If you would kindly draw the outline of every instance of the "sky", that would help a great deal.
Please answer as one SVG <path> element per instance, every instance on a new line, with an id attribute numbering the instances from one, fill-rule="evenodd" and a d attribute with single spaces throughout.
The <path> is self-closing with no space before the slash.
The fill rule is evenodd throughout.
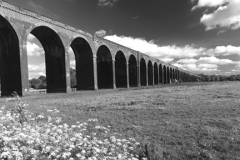
<path id="1" fill-rule="evenodd" d="M 33 11 L 92 34 L 97 34 L 102 36 L 109 40 L 113 41 L 161 60 L 181 68 L 195 73 L 227 75 L 236 74 L 240 74 L 240 0 L 4 0 L 8 2 Z M 38 40 L 34 36 L 29 35 L 27 44 L 29 68 L 29 78 L 37 77 L 45 74 L 44 50 Z M 74 67 L 74 53 L 71 56 L 71 66 Z"/>

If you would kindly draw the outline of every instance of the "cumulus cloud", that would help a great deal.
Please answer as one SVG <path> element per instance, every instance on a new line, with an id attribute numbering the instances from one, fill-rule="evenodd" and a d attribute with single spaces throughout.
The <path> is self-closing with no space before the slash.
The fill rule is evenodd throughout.
<path id="1" fill-rule="evenodd" d="M 168 63 L 174 61 L 174 58 L 161 58 L 160 60 L 165 62 Z"/>
<path id="2" fill-rule="evenodd" d="M 240 47 L 232 46 L 233 45 L 230 45 L 226 46 L 217 46 L 213 49 L 210 49 L 206 52 L 210 55 L 219 55 L 226 56 L 236 54 L 236 55 L 240 55 Z"/>
<path id="3" fill-rule="evenodd" d="M 213 73 L 221 71 L 219 69 L 218 71 L 218 66 L 215 64 L 183 64 L 176 63 L 172 64 L 180 68 L 191 71 L 202 73 Z"/>
<path id="4" fill-rule="evenodd" d="M 220 6 L 224 4 L 229 2 L 229 0 L 198 0 L 198 1 L 197 5 L 192 8 L 194 9 L 202 7 L 213 7 Z M 192 3 L 196 2 L 194 1 L 196 0 L 192 0 Z"/>
<path id="5" fill-rule="evenodd" d="M 102 37 L 106 36 L 106 33 L 108 33 L 104 30 L 98 30 L 100 31 L 96 31 L 95 34 L 96 35 L 100 37 Z"/>
<path id="6" fill-rule="evenodd" d="M 219 70 L 218 69 L 219 65 L 237 64 L 240 62 L 233 61 L 228 59 L 220 59 L 216 57 L 212 56 L 210 57 L 201 57 L 198 59 L 192 59 L 194 58 L 186 59 L 181 59 L 175 62 L 174 65 L 178 67 L 186 69 L 191 71 L 202 72 L 213 72 L 215 73 L 221 71 Z"/>
<path id="7" fill-rule="evenodd" d="M 107 6 L 111 7 L 119 0 L 98 0 L 98 5 L 103 7 Z"/>
<path id="8" fill-rule="evenodd" d="M 112 41 L 130 48 L 134 50 L 136 50 L 151 56 L 155 57 L 159 59 L 172 58 L 189 58 L 201 55 L 205 50 L 205 48 L 194 48 L 193 46 L 189 45 L 187 45 L 183 47 L 179 47 L 174 45 L 170 46 L 160 46 L 156 44 L 153 43 L 153 41 L 145 41 L 147 40 L 141 38 L 137 38 L 122 36 L 112 35 L 111 35 L 103 37 L 105 38 Z M 165 59 L 168 60 L 170 59 Z"/>
<path id="9" fill-rule="evenodd" d="M 43 76 L 47 75 L 45 73 L 45 63 L 41 63 L 41 64 L 36 65 L 38 64 L 28 64 L 29 76 L 30 79 L 35 78 L 37 78 L 41 75 L 45 75 Z"/>
<path id="10" fill-rule="evenodd" d="M 204 24 L 206 26 L 206 30 L 215 29 L 219 27 L 225 28 L 236 29 L 240 28 L 240 1 L 238 0 L 199 0 L 197 5 L 193 7 L 193 10 L 197 8 L 204 7 L 216 7 L 216 11 L 215 9 L 212 13 L 206 13 L 201 17 L 200 22 Z"/>
<path id="11" fill-rule="evenodd" d="M 39 46 L 35 43 L 27 42 L 27 52 L 28 56 L 40 56 L 44 55 L 45 52 L 44 52 L 43 48 Z"/>

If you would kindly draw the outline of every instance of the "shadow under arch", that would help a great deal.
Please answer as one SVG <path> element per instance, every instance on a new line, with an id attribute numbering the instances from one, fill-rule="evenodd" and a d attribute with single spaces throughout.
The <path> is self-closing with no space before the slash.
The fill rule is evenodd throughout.
<path id="1" fill-rule="evenodd" d="M 167 76 L 166 80 L 168 81 L 166 81 L 168 85 L 170 82 L 170 69 L 168 65 L 166 69 L 167 69 L 167 75 L 166 78 Z"/>
<path id="2" fill-rule="evenodd" d="M 173 80 L 177 79 L 176 78 L 176 75 L 174 67 L 173 69 Z"/>
<path id="3" fill-rule="evenodd" d="M 159 82 L 160 84 L 164 84 L 164 77 L 162 64 L 160 64 L 159 67 Z"/>
<path id="4" fill-rule="evenodd" d="M 137 85 L 137 61 L 135 56 L 134 55 L 130 55 L 129 60 L 129 82 L 130 87 L 136 87 Z"/>
<path id="5" fill-rule="evenodd" d="M 172 82 L 173 80 L 173 74 L 171 66 L 169 69 L 170 71 L 169 78 L 171 79 L 168 81 Z"/>
<path id="6" fill-rule="evenodd" d="M 141 58 L 140 63 L 140 76 L 141 80 L 140 78 L 141 82 L 141 86 L 146 86 L 147 85 L 146 82 L 146 77 L 147 79 L 146 74 L 146 63 L 144 59 L 145 58 Z"/>
<path id="7" fill-rule="evenodd" d="M 103 45 L 99 47 L 97 53 L 97 71 L 98 83 L 98 87 L 99 89 L 104 88 L 113 88 L 113 71 L 112 58 L 111 53 L 108 47 L 104 45 Z"/>
<path id="8" fill-rule="evenodd" d="M 46 26 L 39 26 L 34 28 L 33 28 L 31 32 L 30 33 L 36 37 L 40 42 L 42 45 L 45 52 L 45 57 L 46 73 L 47 89 L 47 93 L 50 93 L 67 92 L 66 83 L 66 76 L 65 55 L 65 49 L 63 44 L 59 36 L 55 31 L 50 28 Z"/>
<path id="9" fill-rule="evenodd" d="M 153 66 L 151 61 L 149 59 L 148 64 L 148 85 L 153 85 Z"/>
<path id="10" fill-rule="evenodd" d="M 115 72 L 116 82 L 116 86 L 117 88 L 122 87 L 127 87 L 127 73 L 126 58 L 122 51 L 118 51 L 115 57 Z"/>
<path id="11" fill-rule="evenodd" d="M 164 84 L 167 84 L 167 69 L 165 65 L 164 64 L 163 68 L 164 82 Z"/>
<path id="12" fill-rule="evenodd" d="M 154 83 L 155 85 L 159 84 L 159 77 L 158 66 L 156 62 L 154 64 Z"/>
<path id="13" fill-rule="evenodd" d="M 14 92 L 12 91 L 16 91 L 19 96 L 22 96 L 22 81 L 21 74 L 20 57 L 20 53 L 19 40 L 17 34 L 12 26 L 8 21 L 8 20 L 3 17 L 0 14 L 0 68 L 1 88 L 1 96 L 9 96 Z"/>
<path id="14" fill-rule="evenodd" d="M 93 55 L 92 50 L 89 44 L 84 38 L 78 37 L 72 41 L 71 45 L 70 45 L 73 51 L 75 56 L 76 66 L 76 72 L 77 90 L 89 90 L 94 89 L 94 74 Z"/>

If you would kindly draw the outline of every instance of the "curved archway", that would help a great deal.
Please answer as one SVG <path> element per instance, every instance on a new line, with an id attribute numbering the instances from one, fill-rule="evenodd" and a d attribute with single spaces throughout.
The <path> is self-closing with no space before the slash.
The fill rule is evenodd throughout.
<path id="1" fill-rule="evenodd" d="M 148 85 L 153 85 L 153 66 L 151 61 L 149 59 L 148 64 Z"/>
<path id="2" fill-rule="evenodd" d="M 166 81 L 168 85 L 170 82 L 170 70 L 168 66 L 167 67 L 167 81 Z"/>
<path id="3" fill-rule="evenodd" d="M 163 67 L 164 80 L 164 84 L 167 84 L 167 69 L 165 65 Z"/>
<path id="4" fill-rule="evenodd" d="M 64 92 L 66 92 L 66 78 L 65 57 L 65 49 L 61 40 L 57 33 L 51 29 L 45 26 L 41 26 L 34 28 L 31 32 L 31 34 L 35 36 L 40 42 L 42 45 L 45 52 L 45 57 L 46 73 L 47 89 L 47 93 Z"/>
<path id="5" fill-rule="evenodd" d="M 126 60 L 125 56 L 122 51 L 118 51 L 115 57 L 115 70 L 116 82 L 116 86 L 117 88 L 122 87 L 127 87 L 127 75 Z"/>
<path id="6" fill-rule="evenodd" d="M 130 55 L 129 60 L 129 83 L 130 87 L 137 86 L 137 61 L 134 55 Z"/>
<path id="7" fill-rule="evenodd" d="M 169 77 L 170 79 L 169 80 L 171 84 L 173 80 L 173 70 L 170 66 L 169 69 L 170 67 L 170 73 Z"/>
<path id="8" fill-rule="evenodd" d="M 164 73 L 163 75 L 164 71 L 163 73 L 163 67 L 161 63 L 159 66 L 159 82 L 160 84 L 164 84 Z"/>
<path id="9" fill-rule="evenodd" d="M 175 70 L 173 67 L 173 79 L 175 82 L 176 77 Z"/>
<path id="10" fill-rule="evenodd" d="M 98 84 L 98 88 L 113 88 L 113 73 L 112 58 L 110 50 L 105 45 L 101 45 L 103 46 L 100 46 L 97 52 L 97 70 Z"/>
<path id="11" fill-rule="evenodd" d="M 159 84 L 159 77 L 158 66 L 156 62 L 154 64 L 154 83 L 155 85 Z"/>
<path id="12" fill-rule="evenodd" d="M 19 40 L 17 35 L 14 29 L 10 23 L 3 17 L 0 14 L 0 64 L 1 92 L 1 96 L 10 96 L 15 90 L 18 94 L 18 95 L 22 96 L 22 81 L 21 76 L 20 57 L 20 53 Z"/>
<path id="13" fill-rule="evenodd" d="M 70 45 L 73 51 L 75 56 L 76 73 L 76 77 L 77 87 L 76 85 L 77 90 L 83 90 L 94 89 L 94 76 L 93 59 L 93 55 L 92 50 L 88 42 L 84 39 L 80 37 L 76 38 L 75 38 Z"/>
<path id="14" fill-rule="evenodd" d="M 140 61 L 140 76 L 141 80 L 140 78 L 141 84 L 141 86 L 146 86 L 147 85 L 146 81 L 147 83 L 146 77 L 147 79 L 146 74 L 146 63 L 144 59 L 142 58 Z"/>

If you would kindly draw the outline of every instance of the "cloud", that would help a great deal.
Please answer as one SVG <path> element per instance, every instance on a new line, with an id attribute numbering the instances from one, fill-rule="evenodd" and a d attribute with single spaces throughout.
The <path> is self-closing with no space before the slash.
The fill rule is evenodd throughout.
<path id="1" fill-rule="evenodd" d="M 173 61 L 175 59 L 173 58 L 161 58 L 160 60 L 165 62 L 168 63 Z"/>
<path id="2" fill-rule="evenodd" d="M 216 46 L 216 48 L 214 49 L 210 49 L 207 51 L 210 56 L 210 54 L 213 55 L 219 55 L 226 56 L 236 54 L 236 55 L 240 55 L 240 47 L 232 46 L 233 45 L 229 45 L 227 46 Z"/>
<path id="3" fill-rule="evenodd" d="M 237 65 L 235 64 L 240 64 L 238 61 L 234 61 L 227 59 L 220 59 L 213 56 L 209 57 L 201 57 L 198 59 L 192 59 L 194 58 L 186 59 L 181 59 L 177 61 L 172 65 L 174 65 L 178 67 L 192 71 L 198 72 L 200 73 L 204 72 L 205 73 L 213 73 L 220 72 L 219 68 L 218 70 L 219 65 L 227 65 L 232 64 Z"/>
<path id="4" fill-rule="evenodd" d="M 36 78 L 37 78 L 42 75 L 46 76 L 44 75 L 46 75 L 45 72 L 45 63 L 42 63 L 38 65 L 32 64 L 28 64 L 29 75 L 29 79 Z"/>
<path id="5" fill-rule="evenodd" d="M 43 48 L 39 46 L 35 43 L 27 42 L 27 52 L 28 56 L 40 56 L 44 55 L 45 52 L 44 52 Z"/>
<path id="6" fill-rule="evenodd" d="M 220 71 L 219 69 L 218 71 L 218 66 L 215 64 L 184 64 L 174 63 L 173 65 L 183 69 L 196 72 L 201 73 L 215 73 Z"/>
<path id="7" fill-rule="evenodd" d="M 206 26 L 206 30 L 209 30 L 219 28 L 229 28 L 233 30 L 240 28 L 240 1 L 238 0 L 199 0 L 197 5 L 193 7 L 193 10 L 197 8 L 204 7 L 216 7 L 216 9 L 211 13 L 206 13 L 201 17 L 200 22 L 204 24 Z"/>
<path id="8" fill-rule="evenodd" d="M 98 30 L 100 31 L 96 31 L 95 34 L 96 35 L 100 37 L 102 37 L 106 36 L 106 33 L 108 33 L 104 30 Z"/>
<path id="9" fill-rule="evenodd" d="M 30 41 L 32 41 L 36 39 L 36 37 L 34 35 L 30 34 L 27 36 L 27 40 Z"/>
<path id="10" fill-rule="evenodd" d="M 119 0 L 98 0 L 98 6 L 107 7 L 105 6 L 111 7 Z"/>
<path id="11" fill-rule="evenodd" d="M 229 2 L 231 0 L 198 0 L 198 1 L 197 5 L 192 8 L 194 9 L 202 7 L 215 7 L 220 6 L 224 4 Z M 197 0 L 192 0 L 192 4 L 193 3 Z"/>
<path id="12" fill-rule="evenodd" d="M 200 63 L 215 64 L 221 65 L 232 64 L 236 64 L 236 62 L 228 59 L 219 59 L 215 57 L 211 56 L 212 57 L 203 57 L 199 58 L 197 62 Z"/>
<path id="13" fill-rule="evenodd" d="M 205 48 L 194 48 L 193 46 L 189 45 L 184 46 L 182 47 L 178 47 L 174 45 L 170 46 L 171 45 L 165 46 L 160 46 L 156 44 L 154 44 L 154 41 L 145 41 L 147 40 L 141 38 L 137 38 L 122 36 L 112 35 L 111 35 L 103 37 L 105 38 L 112 41 L 130 48 L 134 50 L 136 50 L 151 56 L 155 57 L 159 59 L 170 58 L 190 58 L 201 55 L 205 50 Z"/>

